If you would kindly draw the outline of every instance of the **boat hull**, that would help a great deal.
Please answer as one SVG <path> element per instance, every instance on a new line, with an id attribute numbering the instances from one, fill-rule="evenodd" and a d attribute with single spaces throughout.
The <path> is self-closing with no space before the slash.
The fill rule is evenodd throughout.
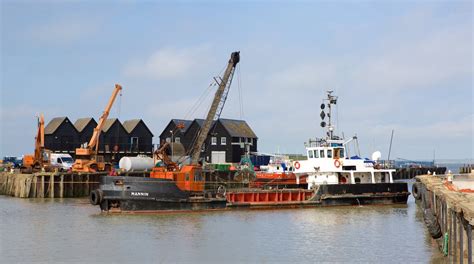
<path id="1" fill-rule="evenodd" d="M 322 206 L 349 205 L 397 204 L 406 204 L 410 193 L 408 190 L 408 184 L 403 182 L 398 182 L 394 183 L 359 184 L 345 184 L 323 185 L 319 187 L 317 196 L 314 198 L 320 200 Z"/>
<path id="2" fill-rule="evenodd" d="M 132 212 L 136 213 L 143 212 L 210 210 L 219 210 L 229 208 L 289 208 L 333 206 L 369 205 L 406 204 L 409 195 L 407 183 L 347 184 L 334 184 L 320 185 L 311 190 L 299 188 L 283 189 L 263 189 L 259 188 L 251 189 L 229 190 L 224 197 L 216 197 L 216 193 L 205 193 L 195 194 L 180 190 L 172 180 L 140 177 L 120 176 L 103 176 L 98 190 L 100 198 L 95 204 L 99 204 L 102 211 L 107 212 Z"/>
<path id="3" fill-rule="evenodd" d="M 249 190 L 229 191 L 227 197 L 229 207 L 256 208 L 264 208 L 311 207 L 334 206 L 371 205 L 406 204 L 409 195 L 407 183 L 379 183 L 377 184 L 336 184 L 320 185 L 312 190 L 296 189 Z"/>
<path id="4" fill-rule="evenodd" d="M 119 176 L 103 176 L 98 191 L 100 197 L 98 203 L 102 211 L 107 212 L 143 212 L 164 211 L 187 210 L 201 210 L 224 209 L 226 206 L 226 198 L 206 197 L 205 192 L 203 195 L 197 196 L 192 193 L 180 190 L 172 180 L 139 177 Z"/>

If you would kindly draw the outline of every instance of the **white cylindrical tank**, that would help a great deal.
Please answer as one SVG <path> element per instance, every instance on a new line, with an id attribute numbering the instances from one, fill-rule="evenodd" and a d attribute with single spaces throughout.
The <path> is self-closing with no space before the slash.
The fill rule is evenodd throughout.
<path id="1" fill-rule="evenodd" d="M 119 164 L 119 168 L 124 170 L 127 171 L 138 171 L 149 170 L 153 168 L 154 167 L 154 163 L 153 159 L 149 157 L 138 156 L 136 157 L 124 157 L 120 159 Z"/>

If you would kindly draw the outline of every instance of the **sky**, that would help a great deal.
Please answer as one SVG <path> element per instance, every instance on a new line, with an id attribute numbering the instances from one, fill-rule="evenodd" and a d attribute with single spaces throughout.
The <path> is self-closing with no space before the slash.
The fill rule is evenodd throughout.
<path id="1" fill-rule="evenodd" d="M 391 159 L 474 159 L 473 32 L 473 5 L 470 1 L 169 1 L 15 1 L 1 0 L 1 22 L 0 157 L 7 155 L 21 156 L 33 151 L 37 115 L 44 112 L 46 123 L 54 117 L 67 116 L 73 121 L 82 117 L 99 118 L 113 90 L 115 82 L 123 86 L 122 96 L 114 103 L 110 116 L 122 120 L 142 118 L 155 135 L 154 142 L 158 143 L 161 132 L 172 118 L 205 118 L 216 86 L 210 86 L 214 77 L 222 73 L 232 51 L 240 51 L 241 58 L 221 118 L 245 119 L 258 136 L 258 150 L 265 153 L 304 153 L 304 142 L 311 138 L 324 136 L 325 132 L 320 126 L 320 106 L 326 90 L 333 90 L 339 98 L 334 116 L 337 134 L 347 137 L 357 135 L 362 156 L 370 157 L 372 152 L 378 150 L 387 158 L 392 130 L 394 131 Z"/>

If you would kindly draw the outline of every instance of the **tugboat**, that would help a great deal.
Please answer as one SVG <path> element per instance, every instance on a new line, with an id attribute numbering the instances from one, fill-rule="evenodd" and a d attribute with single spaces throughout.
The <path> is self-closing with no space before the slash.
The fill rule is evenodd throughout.
<path id="1" fill-rule="evenodd" d="M 240 52 L 233 52 L 228 62 L 227 67 L 222 78 L 215 78 L 218 85 L 212 104 L 191 152 L 191 164 L 180 167 L 165 154 L 168 144 L 164 144 L 154 153 L 160 160 L 159 165 L 154 167 L 149 177 L 111 176 L 103 176 L 98 189 L 91 192 L 90 200 L 93 205 L 100 205 L 102 212 L 150 212 L 168 210 L 206 210 L 226 208 L 225 188 L 221 187 L 214 190 L 205 190 L 205 176 L 199 160 L 202 147 L 209 132 L 213 121 L 219 118 L 229 91 L 236 65 L 240 60 Z"/>
<path id="2" fill-rule="evenodd" d="M 326 138 L 311 139 L 305 144 L 307 159 L 294 161 L 285 172 L 277 171 L 264 172 L 257 175 L 254 186 L 262 187 L 267 186 L 267 190 L 241 190 L 235 191 L 231 190 L 227 191 L 228 206 L 246 206 L 250 207 L 275 206 L 308 206 L 358 205 L 373 204 L 406 204 L 409 195 L 407 182 L 393 182 L 393 175 L 396 170 L 382 168 L 378 161 L 381 152 L 374 152 L 372 159 L 362 159 L 357 156 L 349 157 L 348 153 L 347 144 L 358 139 L 356 137 L 346 140 L 335 135 L 335 127 L 331 122 L 331 110 L 337 102 L 337 96 L 332 95 L 332 91 L 327 91 L 327 97 L 321 105 L 321 127 L 327 128 Z M 284 185 L 284 189 L 278 190 L 275 184 Z M 288 188 L 290 182 L 297 188 Z M 328 109 L 327 115 L 325 111 L 326 105 Z M 327 116 L 328 124 L 324 121 Z"/>

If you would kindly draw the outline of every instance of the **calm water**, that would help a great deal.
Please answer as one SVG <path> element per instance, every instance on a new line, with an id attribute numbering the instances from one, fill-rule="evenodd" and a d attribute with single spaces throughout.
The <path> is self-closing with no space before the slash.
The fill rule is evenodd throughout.
<path id="1" fill-rule="evenodd" d="M 157 263 L 180 262 L 252 262 L 267 263 L 282 262 L 286 263 L 315 262 L 360 262 L 389 263 L 438 262 L 442 260 L 438 251 L 432 243 L 422 222 L 421 212 L 411 197 L 407 206 L 375 206 L 251 211 L 247 210 L 205 213 L 184 213 L 153 215 L 101 215 L 96 207 L 89 205 L 87 199 L 22 199 L 0 196 L 0 263 L 25 262 L 91 262 L 124 263 L 149 262 Z"/>

